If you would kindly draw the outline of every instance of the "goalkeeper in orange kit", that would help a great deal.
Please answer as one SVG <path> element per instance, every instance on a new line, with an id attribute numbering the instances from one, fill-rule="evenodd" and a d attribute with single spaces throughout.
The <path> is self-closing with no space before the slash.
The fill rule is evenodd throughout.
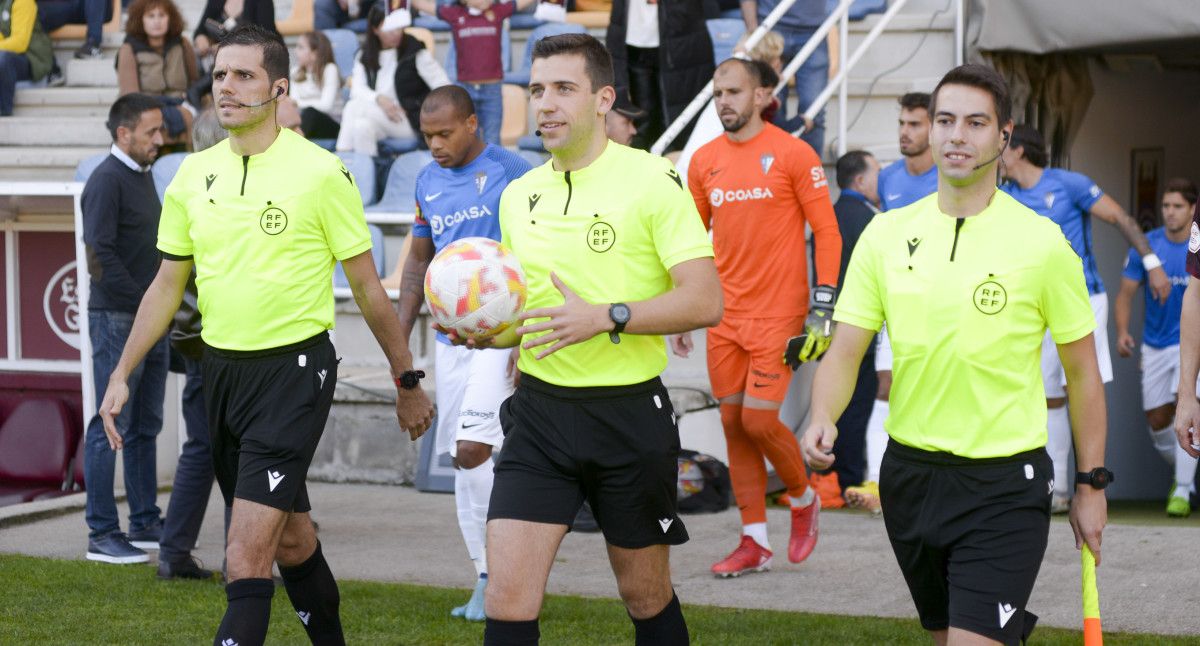
<path id="1" fill-rule="evenodd" d="M 738 548 L 711 568 L 716 576 L 727 577 L 769 569 L 772 553 L 767 535 L 765 501 L 767 475 L 763 457 L 770 461 L 786 486 L 792 509 L 792 525 L 788 548 L 789 561 L 800 563 L 812 552 L 817 540 L 820 502 L 809 483 L 795 435 L 778 418 L 791 376 L 780 356 L 789 339 L 804 333 L 797 360 L 815 359 L 827 348 L 841 253 L 841 241 L 821 162 L 812 147 L 761 119 L 761 110 L 771 101 L 774 71 L 760 63 L 731 58 L 720 65 L 714 76 L 714 103 L 726 133 L 697 150 L 689 168 L 689 187 L 705 225 L 712 231 L 716 262 L 726 302 L 724 320 L 707 334 L 707 360 L 713 395 L 719 399 L 721 419 L 727 441 L 732 483 L 744 526 Z M 805 230 L 807 221 L 815 239 L 817 280 L 810 311 Z M 691 350 L 691 338 L 682 334 L 671 339 L 676 353 L 685 356 Z"/>

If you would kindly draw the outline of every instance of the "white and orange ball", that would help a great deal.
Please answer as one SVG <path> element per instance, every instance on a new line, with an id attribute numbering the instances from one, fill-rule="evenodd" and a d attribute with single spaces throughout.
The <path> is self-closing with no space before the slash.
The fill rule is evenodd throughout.
<path id="1" fill-rule="evenodd" d="M 427 304 L 435 322 L 461 337 L 478 340 L 493 338 L 515 327 L 526 301 L 527 286 L 523 270 L 515 255 L 497 241 L 482 237 L 470 237 L 458 240 L 448 245 L 435 255 L 427 270 L 424 287 Z"/>

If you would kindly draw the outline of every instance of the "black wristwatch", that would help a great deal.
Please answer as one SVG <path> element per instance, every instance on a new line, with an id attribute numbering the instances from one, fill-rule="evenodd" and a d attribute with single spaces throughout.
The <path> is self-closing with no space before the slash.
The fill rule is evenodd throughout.
<path id="1" fill-rule="evenodd" d="M 620 344 L 619 334 L 623 332 L 631 316 L 631 311 L 627 304 L 621 303 L 612 303 L 609 309 L 609 316 L 614 324 L 614 328 L 609 332 L 610 340 L 613 344 Z"/>
<path id="2" fill-rule="evenodd" d="M 1114 473 L 1104 467 L 1098 467 L 1088 472 L 1076 472 L 1076 486 L 1086 484 L 1098 490 L 1103 490 L 1114 481 Z"/>
<path id="3" fill-rule="evenodd" d="M 394 382 L 397 387 L 407 390 L 411 390 L 418 387 L 421 379 L 425 378 L 426 374 L 421 370 L 409 370 L 404 372 L 398 377 L 394 378 Z"/>

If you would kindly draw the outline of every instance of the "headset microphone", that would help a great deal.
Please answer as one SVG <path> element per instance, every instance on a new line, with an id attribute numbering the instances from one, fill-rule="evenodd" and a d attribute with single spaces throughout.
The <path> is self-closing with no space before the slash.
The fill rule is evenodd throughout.
<path id="1" fill-rule="evenodd" d="M 1004 142 L 999 152 L 994 156 L 986 161 L 976 165 L 972 169 L 973 171 L 981 169 L 994 162 L 1001 157 L 1009 142 L 1010 135 L 1008 131 L 1002 131 L 1002 135 Z"/>
<path id="2" fill-rule="evenodd" d="M 543 132 L 539 129 L 535 129 L 534 134 L 539 138 L 543 136 Z"/>
<path id="3" fill-rule="evenodd" d="M 260 107 L 275 101 L 284 94 L 284 89 L 280 86 L 277 90 L 274 96 L 263 102 L 248 104 L 239 102 L 238 105 L 245 108 L 255 108 Z"/>

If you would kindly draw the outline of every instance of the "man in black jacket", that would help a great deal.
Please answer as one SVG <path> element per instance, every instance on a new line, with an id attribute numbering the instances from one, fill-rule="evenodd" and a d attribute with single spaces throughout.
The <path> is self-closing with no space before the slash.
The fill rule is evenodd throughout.
<path id="1" fill-rule="evenodd" d="M 712 41 L 707 28 L 704 2 L 686 0 L 613 0 L 605 42 L 614 64 L 615 85 L 618 94 L 628 89 L 634 104 L 649 114 L 648 121 L 638 124 L 638 132 L 633 141 L 633 147 L 648 149 L 712 78 L 715 67 Z M 674 140 L 682 147 L 689 137 L 686 131 Z"/>
<path id="2" fill-rule="evenodd" d="M 843 242 L 839 288 L 856 243 L 869 222 L 879 212 L 877 183 L 880 167 L 873 155 L 864 151 L 850 151 L 837 160 L 836 179 L 841 192 L 834 209 Z M 843 489 L 861 486 L 864 480 L 865 448 L 866 430 L 878 384 L 874 365 L 874 344 L 871 344 L 860 367 L 855 388 L 849 404 L 836 424 L 841 432 L 835 443 L 834 452 L 838 457 L 832 469 L 838 476 L 838 484 Z"/>
<path id="3" fill-rule="evenodd" d="M 162 113 L 158 99 L 140 93 L 119 97 L 110 110 L 107 125 L 114 141 L 109 155 L 92 173 L 81 196 L 82 218 L 90 279 L 88 323 L 96 399 L 99 403 L 131 329 L 138 305 L 157 272 L 159 261 L 156 238 L 161 207 L 149 169 L 162 145 Z M 86 521 L 89 528 L 87 559 L 116 564 L 147 562 L 146 549 L 158 549 L 162 524 L 156 500 L 156 437 L 162 428 L 165 385 L 169 357 L 166 339 L 160 339 L 130 378 L 131 404 L 115 421 L 125 443 L 123 459 L 126 490 L 130 511 L 128 536 L 121 533 L 113 489 L 115 458 L 97 414 L 89 420 L 85 440 Z"/>

